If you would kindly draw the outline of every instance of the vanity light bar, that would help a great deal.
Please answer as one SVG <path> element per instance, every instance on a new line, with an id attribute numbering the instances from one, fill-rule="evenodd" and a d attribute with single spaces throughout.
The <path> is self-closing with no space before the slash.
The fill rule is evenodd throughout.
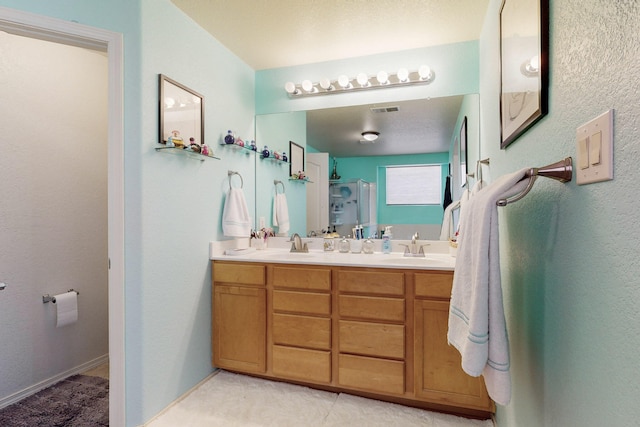
<path id="1" fill-rule="evenodd" d="M 306 80 L 299 84 L 288 82 L 285 85 L 285 90 L 290 98 L 296 98 L 358 91 L 376 89 L 424 84 L 430 84 L 435 78 L 435 73 L 430 67 L 423 65 L 416 71 L 410 72 L 406 69 L 399 69 L 397 73 L 388 73 L 385 71 L 380 71 L 374 76 L 369 76 L 364 73 L 360 73 L 354 78 L 350 78 L 345 75 L 341 75 L 335 80 L 323 79 L 316 83 Z"/>

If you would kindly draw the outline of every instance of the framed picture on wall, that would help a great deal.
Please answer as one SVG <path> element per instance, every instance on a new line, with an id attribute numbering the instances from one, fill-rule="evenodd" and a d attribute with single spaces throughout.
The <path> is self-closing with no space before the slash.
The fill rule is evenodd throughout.
<path id="1" fill-rule="evenodd" d="M 291 140 L 289 145 L 290 159 L 290 177 L 300 172 L 304 172 L 304 148 Z"/>
<path id="2" fill-rule="evenodd" d="M 546 115 L 548 111 L 548 47 L 549 41 L 548 20 L 548 0 L 503 0 L 500 12 L 500 48 L 501 82 L 500 107 L 501 115 L 501 148 L 505 148 Z"/>

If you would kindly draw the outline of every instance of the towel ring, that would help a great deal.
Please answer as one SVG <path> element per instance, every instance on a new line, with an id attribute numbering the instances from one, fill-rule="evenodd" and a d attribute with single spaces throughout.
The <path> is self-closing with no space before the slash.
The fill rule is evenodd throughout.
<path id="1" fill-rule="evenodd" d="M 275 191 L 277 195 L 278 193 L 278 185 L 279 183 L 282 187 L 282 194 L 286 193 L 285 192 L 285 188 L 283 182 L 278 180 L 274 180 Z"/>
<path id="2" fill-rule="evenodd" d="M 238 172 L 229 170 L 228 172 L 229 182 L 229 188 L 232 189 L 231 181 L 231 177 L 234 175 L 240 176 L 239 177 L 241 181 L 241 185 L 240 187 L 242 190 L 243 186 L 243 179 L 241 175 Z"/>

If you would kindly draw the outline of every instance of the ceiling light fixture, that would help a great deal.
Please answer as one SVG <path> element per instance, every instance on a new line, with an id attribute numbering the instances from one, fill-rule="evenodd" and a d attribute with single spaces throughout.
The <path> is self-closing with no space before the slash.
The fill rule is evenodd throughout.
<path id="1" fill-rule="evenodd" d="M 423 84 L 429 84 L 435 80 L 435 74 L 431 68 L 426 65 L 421 65 L 417 71 L 411 72 L 405 68 L 399 68 L 396 74 L 383 71 L 378 72 L 371 80 L 366 73 L 359 73 L 355 78 L 351 78 L 344 74 L 339 76 L 336 80 L 331 80 L 327 78 L 323 78 L 317 84 L 309 80 L 304 80 L 300 85 L 289 81 L 285 85 L 285 90 L 290 98 L 323 95 L 374 89 L 396 87 Z"/>
<path id="2" fill-rule="evenodd" d="M 376 141 L 380 134 L 378 133 L 380 132 L 372 131 L 366 131 L 361 134 L 364 139 L 370 142 Z"/>

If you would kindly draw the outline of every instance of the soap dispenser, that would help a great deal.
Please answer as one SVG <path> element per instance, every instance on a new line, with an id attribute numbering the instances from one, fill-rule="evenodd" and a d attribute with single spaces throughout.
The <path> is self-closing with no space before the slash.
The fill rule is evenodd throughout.
<path id="1" fill-rule="evenodd" d="M 386 226 L 385 229 L 384 233 L 382 237 L 382 249 L 384 254 L 390 254 L 392 250 L 391 237 L 392 239 L 392 231 L 391 233 L 392 226 Z"/>

